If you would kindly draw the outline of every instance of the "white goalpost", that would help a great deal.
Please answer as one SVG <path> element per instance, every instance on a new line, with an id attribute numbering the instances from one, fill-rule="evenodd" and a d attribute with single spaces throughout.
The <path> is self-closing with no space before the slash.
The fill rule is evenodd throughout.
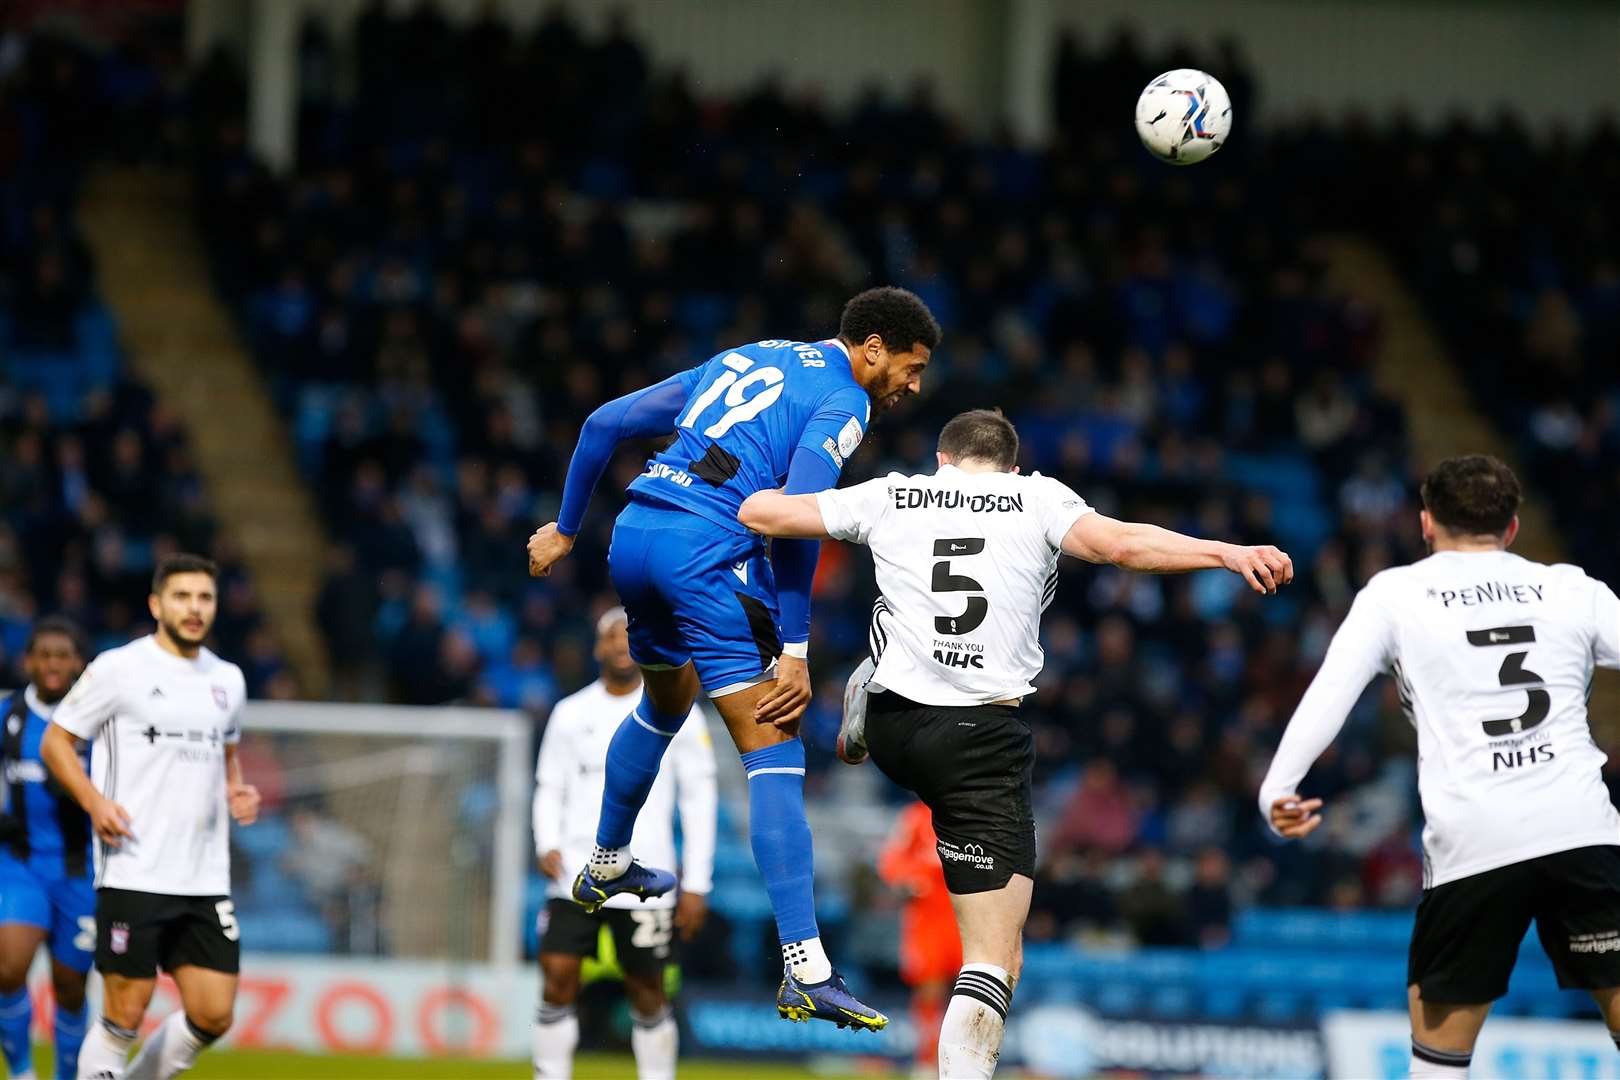
<path id="1" fill-rule="evenodd" d="M 237 875 L 248 914 L 257 896 L 269 919 L 282 919 L 284 907 L 303 913 L 287 935 L 299 930 L 333 942 L 329 951 L 395 958 L 521 964 L 525 880 L 530 862 L 529 805 L 532 782 L 531 724 L 522 713 L 501 710 L 253 701 L 245 711 L 243 758 L 249 781 L 260 784 L 266 795 L 265 829 L 255 837 L 252 828 L 237 831 Z"/>

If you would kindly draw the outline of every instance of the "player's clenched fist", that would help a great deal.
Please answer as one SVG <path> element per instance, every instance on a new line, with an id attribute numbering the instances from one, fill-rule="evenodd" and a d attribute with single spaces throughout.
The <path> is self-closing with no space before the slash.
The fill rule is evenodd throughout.
<path id="1" fill-rule="evenodd" d="M 240 782 L 235 782 L 228 785 L 228 804 L 231 817 L 240 825 L 249 825 L 255 823 L 260 808 L 261 798 L 259 791 L 254 785 Z"/>
<path id="2" fill-rule="evenodd" d="M 1270 822 L 1279 835 L 1289 839 L 1298 839 L 1308 835 L 1322 823 L 1322 817 L 1318 812 L 1324 803 L 1320 798 L 1302 799 L 1296 794 L 1276 799 L 1270 807 Z"/>
<path id="3" fill-rule="evenodd" d="M 542 577 L 548 575 L 553 566 L 570 552 L 574 544 L 574 538 L 561 533 L 556 523 L 552 522 L 538 529 L 529 539 L 527 547 L 530 577 Z"/>
<path id="4" fill-rule="evenodd" d="M 1283 585 L 1290 583 L 1294 576 L 1292 560 L 1287 554 L 1274 546 L 1264 545 L 1245 547 L 1233 545 L 1229 547 L 1223 558 L 1223 563 L 1226 569 L 1245 578 L 1255 591 L 1265 594 L 1273 594 Z"/>
<path id="5" fill-rule="evenodd" d="M 116 802 L 99 796 L 90 808 L 91 823 L 98 837 L 109 847 L 116 848 L 120 846 L 122 839 L 133 838 L 133 833 L 128 829 L 131 819 L 127 810 Z"/>

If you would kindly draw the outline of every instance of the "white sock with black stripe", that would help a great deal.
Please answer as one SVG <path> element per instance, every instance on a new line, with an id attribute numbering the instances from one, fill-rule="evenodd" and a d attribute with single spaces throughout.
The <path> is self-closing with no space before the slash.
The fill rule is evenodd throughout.
<path id="1" fill-rule="evenodd" d="M 675 1080 L 679 1035 L 672 1008 L 666 1004 L 661 1010 L 649 1016 L 643 1016 L 632 1009 L 631 1014 L 632 1023 L 631 1042 L 639 1080 Z"/>
<path id="2" fill-rule="evenodd" d="M 533 1080 L 571 1080 L 574 1055 L 579 1039 L 579 1023 L 574 1005 L 549 1004 L 542 1001 L 537 1009 L 532 1048 Z"/>
<path id="3" fill-rule="evenodd" d="M 194 1064 L 199 1053 L 219 1038 L 195 1026 L 181 1009 L 169 1015 L 154 1033 L 149 1036 L 127 1071 L 125 1080 L 170 1080 L 189 1070 Z"/>
<path id="4" fill-rule="evenodd" d="M 939 1076 L 944 1080 L 988 1080 L 996 1068 L 1012 991 L 1007 971 L 993 964 L 971 963 L 963 965 L 955 982 L 942 1025 L 939 1040 Z"/>
<path id="5" fill-rule="evenodd" d="M 79 1056 L 79 1076 L 99 1080 L 124 1080 L 129 1052 L 137 1036 L 137 1032 L 115 1024 L 103 1017 L 88 1032 Z"/>
<path id="6" fill-rule="evenodd" d="M 1409 1066 L 1409 1076 L 1413 1078 L 1428 1078 L 1432 1080 L 1463 1080 L 1467 1077 L 1471 1059 L 1471 1051 L 1460 1052 L 1439 1050 L 1422 1044 L 1414 1038 L 1411 1045 L 1411 1056 Z"/>

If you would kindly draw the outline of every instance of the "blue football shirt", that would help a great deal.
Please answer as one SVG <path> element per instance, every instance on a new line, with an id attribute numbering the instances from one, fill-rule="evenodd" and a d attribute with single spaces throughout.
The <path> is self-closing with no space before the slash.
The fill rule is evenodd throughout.
<path id="1" fill-rule="evenodd" d="M 768 340 L 723 351 L 695 371 L 696 381 L 676 421 L 675 442 L 648 462 L 646 470 L 628 488 L 634 498 L 689 511 L 732 531 L 746 532 L 735 516 L 744 500 L 754 492 L 783 486 L 794 454 L 801 446 L 825 457 L 837 472 L 860 444 L 870 419 L 870 399 L 854 378 L 848 356 L 839 343 Z"/>

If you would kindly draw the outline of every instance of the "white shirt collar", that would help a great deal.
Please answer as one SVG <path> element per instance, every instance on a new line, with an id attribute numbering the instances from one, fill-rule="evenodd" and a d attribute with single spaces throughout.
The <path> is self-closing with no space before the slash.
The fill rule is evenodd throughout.
<path id="1" fill-rule="evenodd" d="M 841 351 L 847 360 L 851 359 L 851 354 L 849 348 L 840 340 L 836 338 L 827 339 L 817 344 L 825 344 L 834 346 Z"/>
<path id="2" fill-rule="evenodd" d="M 51 720 L 58 705 L 44 703 L 39 697 L 35 686 L 31 683 L 24 688 L 24 699 L 29 710 L 47 721 Z"/>
<path id="3" fill-rule="evenodd" d="M 188 670 L 196 671 L 201 669 L 204 656 L 204 649 L 199 649 L 198 656 L 194 658 L 189 658 L 178 655 L 166 649 L 158 643 L 155 633 L 148 635 L 143 639 L 150 653 L 154 654 L 163 662 L 180 666 Z"/>

